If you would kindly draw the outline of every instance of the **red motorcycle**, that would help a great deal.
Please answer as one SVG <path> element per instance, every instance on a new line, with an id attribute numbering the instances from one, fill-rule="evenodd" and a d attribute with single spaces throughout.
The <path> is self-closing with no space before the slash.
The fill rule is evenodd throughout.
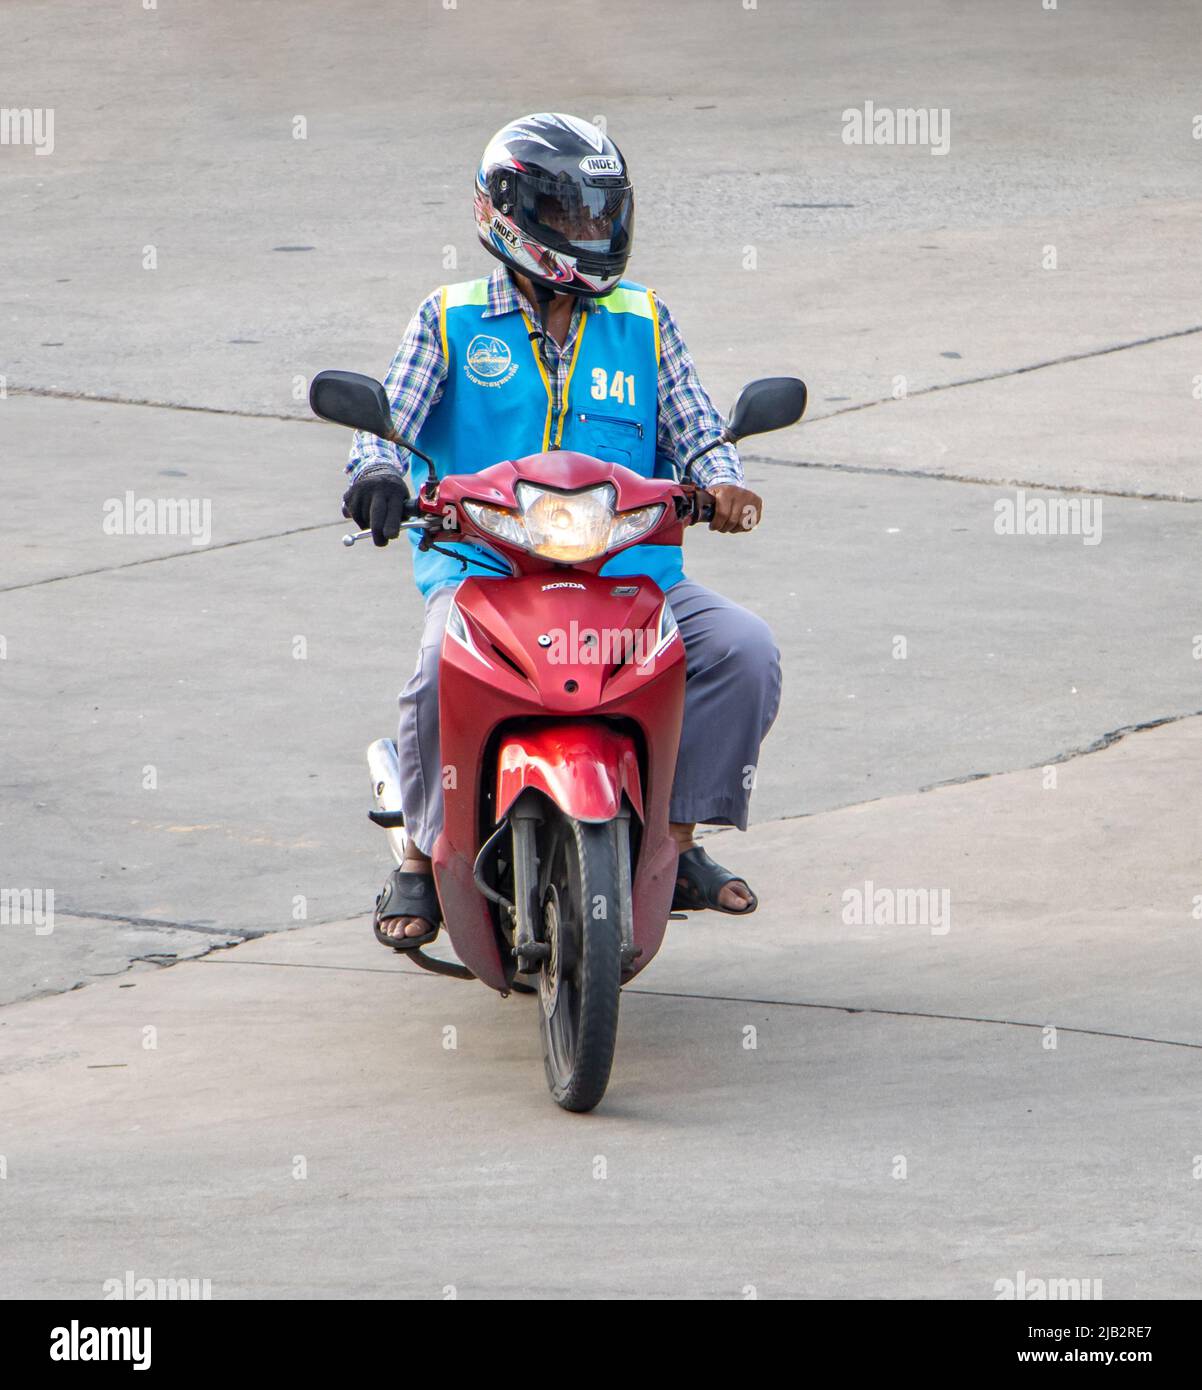
<path id="1" fill-rule="evenodd" d="M 709 518 L 713 499 L 687 482 L 641 476 L 626 468 L 576 453 L 550 452 L 497 463 L 477 473 L 438 478 L 433 461 L 395 434 L 384 386 L 356 373 L 326 371 L 311 382 L 310 405 L 320 418 L 372 433 L 411 451 L 428 465 L 429 478 L 406 506 L 406 528 L 422 530 L 421 546 L 469 540 L 497 554 L 504 578 L 467 576 L 454 593 L 441 654 L 439 700 L 442 763 L 456 774 L 444 791 L 444 825 L 432 854 L 435 884 L 458 964 L 415 950 L 405 952 L 427 970 L 482 982 L 506 996 L 514 989 L 537 993 L 546 1075 L 553 1097 L 566 1110 L 590 1111 L 604 1095 L 614 1056 L 621 986 L 646 967 L 660 948 L 671 913 L 678 859 L 667 815 L 683 715 L 686 659 L 670 606 L 650 578 L 599 576 L 608 558 L 636 543 L 682 544 L 684 526 Z M 723 434 L 692 456 L 687 465 L 716 444 L 794 424 L 805 410 L 806 386 L 796 378 L 768 378 L 745 386 Z M 386 830 L 399 863 L 405 851 L 395 744 L 381 739 L 367 750 L 377 808 L 368 814 Z"/>

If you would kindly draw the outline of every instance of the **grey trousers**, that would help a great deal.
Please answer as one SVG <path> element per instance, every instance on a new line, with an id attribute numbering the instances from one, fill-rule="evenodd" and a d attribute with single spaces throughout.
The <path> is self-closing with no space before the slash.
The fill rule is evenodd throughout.
<path id="1" fill-rule="evenodd" d="M 780 656 L 769 628 L 761 618 L 687 577 L 667 592 L 686 652 L 686 694 L 682 735 L 669 811 L 672 823 L 730 825 L 746 830 L 749 802 L 759 760 L 760 744 L 777 717 L 781 686 Z M 398 739 L 402 802 L 408 834 L 422 852 L 430 855 L 443 821 L 438 712 L 438 666 L 448 607 L 455 591 L 447 586 L 429 595 L 417 668 L 399 696 L 400 717 Z"/>

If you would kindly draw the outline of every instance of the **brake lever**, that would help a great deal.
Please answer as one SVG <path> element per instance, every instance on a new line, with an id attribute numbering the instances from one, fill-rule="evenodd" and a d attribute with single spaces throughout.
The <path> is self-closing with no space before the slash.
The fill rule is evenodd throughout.
<path id="1" fill-rule="evenodd" d="M 359 541 L 372 537 L 372 532 L 370 528 L 353 533 L 344 534 L 341 539 L 342 546 L 351 547 Z M 426 518 L 404 522 L 400 526 L 401 531 L 413 529 L 427 529 L 427 523 Z"/>

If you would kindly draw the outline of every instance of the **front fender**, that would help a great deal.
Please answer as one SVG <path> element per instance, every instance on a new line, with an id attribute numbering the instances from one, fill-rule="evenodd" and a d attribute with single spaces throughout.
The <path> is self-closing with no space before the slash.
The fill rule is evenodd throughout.
<path id="1" fill-rule="evenodd" d="M 619 814 L 624 794 L 638 818 L 643 819 L 643 802 L 639 762 L 633 738 L 598 721 L 540 723 L 528 729 L 505 733 L 498 750 L 496 820 L 504 818 L 521 792 L 531 787 L 545 794 L 570 817 L 585 822 L 606 822 Z"/>

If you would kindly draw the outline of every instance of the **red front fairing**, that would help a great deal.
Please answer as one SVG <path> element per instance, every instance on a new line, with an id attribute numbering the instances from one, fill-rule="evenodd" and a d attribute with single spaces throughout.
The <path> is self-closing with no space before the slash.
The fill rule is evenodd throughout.
<path id="1" fill-rule="evenodd" d="M 553 491 L 572 492 L 608 483 L 615 489 L 615 512 L 622 513 L 658 503 L 664 504 L 664 512 L 654 530 L 631 540 L 591 560 L 580 562 L 572 568 L 593 574 L 615 555 L 635 544 L 682 544 L 683 527 L 675 505 L 686 491 L 669 479 L 644 477 L 623 466 L 569 451 L 555 451 L 500 462 L 475 474 L 451 476 L 440 481 L 436 496 L 422 495 L 425 508 L 451 524 L 447 539 L 471 539 L 499 551 L 521 574 L 561 571 L 563 567 L 510 544 L 476 526 L 461 504 L 466 498 L 513 510 L 518 509 L 516 485 L 523 480 Z"/>
<path id="2" fill-rule="evenodd" d="M 507 989 L 513 963 L 504 959 L 490 904 L 475 885 L 472 867 L 479 848 L 523 788 L 534 786 L 578 819 L 610 819 L 626 799 L 640 828 L 633 868 L 634 934 L 639 953 L 632 972 L 649 962 L 662 942 L 673 892 L 677 853 L 668 831 L 668 801 L 676 764 L 684 696 L 684 652 L 677 633 L 658 647 L 663 593 L 649 578 L 602 578 L 580 567 L 541 567 L 510 580 L 469 578 L 457 590 L 455 600 L 465 631 L 452 622 L 443 643 L 439 682 L 441 746 L 445 796 L 444 828 L 435 846 L 434 861 L 445 920 L 458 956 L 481 980 L 497 989 Z M 666 485 L 636 478 L 655 490 L 651 501 L 664 499 Z M 488 496 L 473 477 L 470 496 Z M 591 483 L 604 465 L 592 461 Z"/>

